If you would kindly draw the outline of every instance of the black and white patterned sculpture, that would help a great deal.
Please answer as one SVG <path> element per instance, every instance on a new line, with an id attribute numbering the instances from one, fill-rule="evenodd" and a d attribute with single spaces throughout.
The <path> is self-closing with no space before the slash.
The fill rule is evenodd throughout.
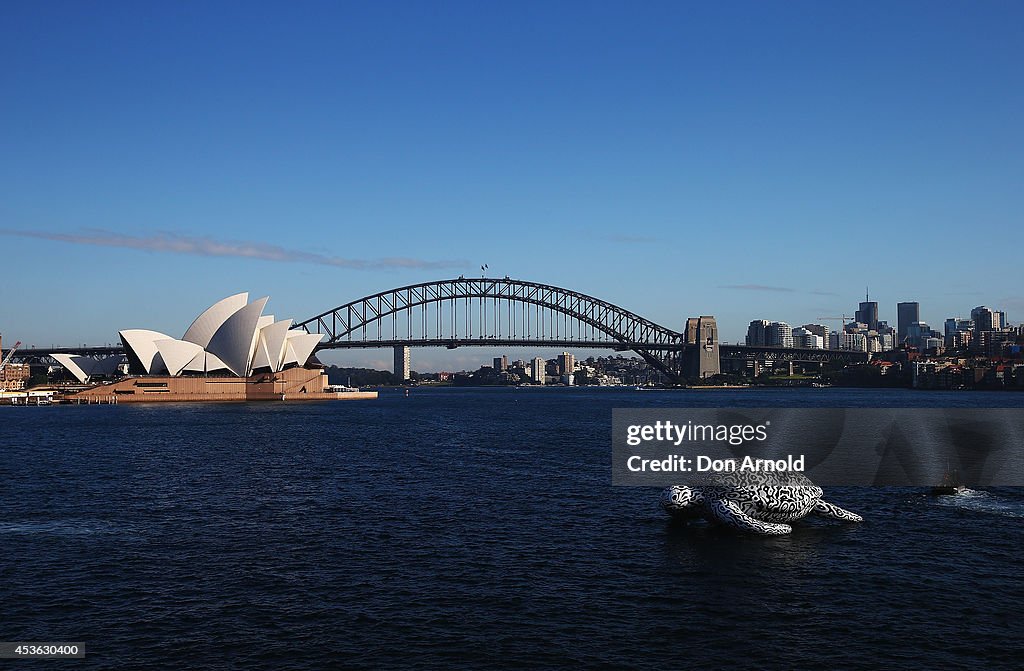
<path id="1" fill-rule="evenodd" d="M 821 499 L 823 491 L 801 473 L 753 473 L 747 472 L 718 475 L 692 487 L 674 485 L 664 491 L 661 502 L 663 509 L 675 518 L 687 520 L 702 517 L 711 522 L 765 535 L 781 535 L 790 533 L 792 528 L 789 523 L 811 514 L 847 522 L 861 522 L 862 517 Z"/>

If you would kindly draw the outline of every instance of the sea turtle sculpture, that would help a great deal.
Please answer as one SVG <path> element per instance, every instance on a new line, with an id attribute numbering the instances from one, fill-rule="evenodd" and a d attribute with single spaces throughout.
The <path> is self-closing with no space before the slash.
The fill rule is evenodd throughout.
<path id="1" fill-rule="evenodd" d="M 742 530 L 768 535 L 781 535 L 790 533 L 792 528 L 789 523 L 813 513 L 825 517 L 846 522 L 861 522 L 862 517 L 821 499 L 822 490 L 801 473 L 787 472 L 761 473 L 734 472 L 717 475 L 691 487 L 676 485 L 669 487 L 664 491 L 661 502 L 663 509 L 675 518 L 687 520 L 703 517 L 710 522 L 725 525 Z"/>

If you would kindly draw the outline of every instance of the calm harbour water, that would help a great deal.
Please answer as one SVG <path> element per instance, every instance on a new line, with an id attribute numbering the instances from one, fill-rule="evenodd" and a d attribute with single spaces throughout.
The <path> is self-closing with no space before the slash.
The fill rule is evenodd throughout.
<path id="1" fill-rule="evenodd" d="M 672 527 L 657 507 L 659 490 L 610 486 L 611 409 L 616 407 L 825 406 L 1024 407 L 1024 394 L 833 390 L 646 391 L 553 389 L 415 389 L 408 399 L 392 389 L 375 401 L 328 403 L 0 408 L 0 639 L 85 641 L 87 659 L 21 664 L 67 668 L 237 668 L 241 669 L 682 667 L 801 668 L 1018 668 L 1024 655 L 1024 489 L 997 489 L 968 496 L 932 498 L 910 489 L 830 488 L 827 498 L 866 517 L 863 525 L 799 522 L 791 536 L 764 539 L 707 527 Z"/>

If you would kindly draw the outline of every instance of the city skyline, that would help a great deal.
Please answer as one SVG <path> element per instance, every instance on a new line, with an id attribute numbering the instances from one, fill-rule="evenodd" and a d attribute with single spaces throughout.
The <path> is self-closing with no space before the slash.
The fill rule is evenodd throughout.
<path id="1" fill-rule="evenodd" d="M 535 356 L 551 358 L 565 350 L 560 345 L 546 346 L 540 343 L 518 346 L 469 346 L 458 349 L 458 354 L 445 348 L 413 346 L 417 353 L 411 365 L 407 356 L 405 366 L 417 371 L 415 361 L 421 362 L 420 371 L 461 370 L 471 370 L 475 362 L 493 359 L 496 355 L 503 356 L 506 350 L 536 352 Z M 367 366 L 382 370 L 395 368 L 398 360 L 388 346 L 378 349 L 358 350 L 326 350 L 318 353 L 318 358 L 328 365 Z M 918 321 L 940 331 L 946 322 L 965 318 L 982 307 L 1002 314 L 1006 320 L 1001 326 L 1014 325 L 1019 323 L 997 306 L 981 304 L 970 309 L 965 309 L 960 313 L 932 321 L 923 318 Z M 801 322 L 770 318 L 763 319 L 766 328 L 770 324 L 782 324 L 790 327 L 795 331 L 809 325 L 824 326 L 834 334 L 848 324 L 857 323 L 854 317 L 834 326 L 820 322 L 838 322 L 832 318 L 820 319 L 816 318 Z M 24 342 L 23 349 L 61 345 L 69 346 L 88 345 L 108 345 L 118 343 L 116 339 L 90 342 Z M 750 344 L 750 328 L 755 320 L 750 320 L 737 338 L 720 335 L 719 342 L 735 344 Z M 878 304 L 876 317 L 879 323 L 883 323 L 896 332 L 899 306 L 909 303 L 902 301 L 897 303 L 892 321 L 885 317 L 885 313 Z M 603 354 L 614 350 L 597 348 L 590 351 Z M 867 302 L 859 302 L 858 311 L 864 308 Z M 834 342 L 831 348 L 826 340 L 825 349 L 836 349 Z M 911 301 L 915 305 L 920 306 L 919 301 Z M 802 346 L 791 343 L 785 346 Z"/>
<path id="2" fill-rule="evenodd" d="M 270 6 L 260 13 L 220 4 L 197 9 L 112 3 L 101 7 L 10 5 L 0 8 L 5 91 L 0 236 L 5 261 L 0 293 L 5 338 L 38 345 L 115 342 L 117 329 L 146 326 L 169 332 L 200 304 L 244 289 L 276 297 L 283 315 L 299 320 L 380 290 L 479 271 L 570 288 L 612 302 L 677 331 L 691 315 L 715 315 L 724 341 L 741 342 L 752 319 L 784 320 L 795 326 L 854 311 L 867 283 L 882 319 L 895 326 L 897 302 L 920 301 L 922 319 L 936 328 L 982 304 L 1004 311 L 1015 324 L 1024 313 L 1013 261 L 987 262 L 1021 243 L 1024 93 L 1015 65 L 1024 59 L 1020 6 L 912 3 L 847 6 L 737 4 L 726 8 L 655 2 L 639 8 L 572 3 L 495 8 L 463 3 L 345 6 L 311 3 L 301 13 Z M 456 366 L 465 353 L 419 350 L 416 359 Z M 391 352 L 329 354 L 347 362 L 391 361 Z M 156 298 L 163 307 L 159 316 L 141 307 Z"/>

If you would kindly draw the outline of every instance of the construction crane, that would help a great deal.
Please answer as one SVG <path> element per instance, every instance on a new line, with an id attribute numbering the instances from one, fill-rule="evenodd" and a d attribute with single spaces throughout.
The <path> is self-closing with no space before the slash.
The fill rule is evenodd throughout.
<path id="1" fill-rule="evenodd" d="M 5 357 L 0 362 L 0 392 L 4 392 L 7 390 L 6 383 L 6 376 L 4 373 L 7 365 L 21 344 L 21 341 L 17 341 L 14 346 L 10 349 Z"/>
<path id="2" fill-rule="evenodd" d="M 0 373 L 2 373 L 6 366 L 9 362 L 21 344 L 21 341 L 17 341 L 13 347 L 9 350 L 7 354 L 0 363 Z"/>

